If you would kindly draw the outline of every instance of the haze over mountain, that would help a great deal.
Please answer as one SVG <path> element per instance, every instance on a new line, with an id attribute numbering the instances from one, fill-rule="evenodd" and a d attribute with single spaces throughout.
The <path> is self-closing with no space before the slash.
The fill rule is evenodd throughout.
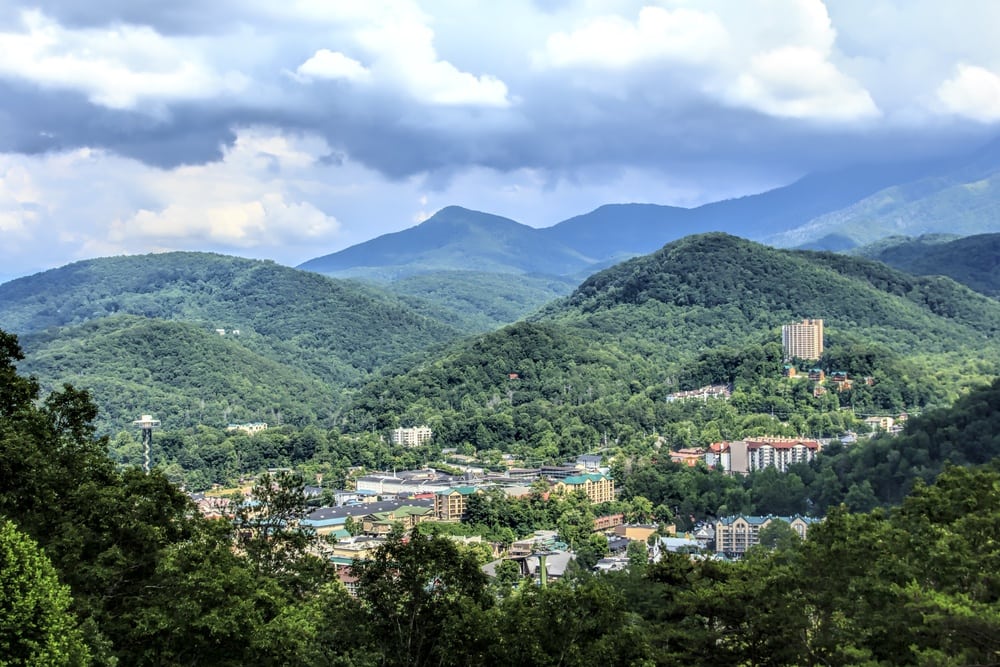
<path id="1" fill-rule="evenodd" d="M 307 261 L 299 268 L 337 276 L 361 276 L 385 281 L 433 270 L 473 270 L 516 274 L 531 273 L 583 277 L 623 259 L 652 252 L 668 242 L 693 233 L 719 231 L 776 245 L 843 250 L 901 231 L 975 233 L 1000 230 L 1000 144 L 994 144 L 972 154 L 938 160 L 871 165 L 808 176 L 790 185 L 756 195 L 717 202 L 690 209 L 650 204 L 610 204 L 548 227 L 532 228 L 506 218 L 453 206 L 441 210 L 422 224 Z"/>

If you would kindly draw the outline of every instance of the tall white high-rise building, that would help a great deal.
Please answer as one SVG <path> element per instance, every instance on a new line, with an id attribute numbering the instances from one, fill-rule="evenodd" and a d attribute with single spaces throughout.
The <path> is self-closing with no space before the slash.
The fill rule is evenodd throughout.
<path id="1" fill-rule="evenodd" d="M 803 319 L 801 323 L 782 325 L 782 342 L 785 359 L 799 358 L 809 360 L 818 360 L 823 352 L 823 319 Z"/>

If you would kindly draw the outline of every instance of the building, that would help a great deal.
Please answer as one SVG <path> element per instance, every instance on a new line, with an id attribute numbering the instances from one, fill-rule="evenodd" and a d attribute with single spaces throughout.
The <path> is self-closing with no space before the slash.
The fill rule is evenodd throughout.
<path id="1" fill-rule="evenodd" d="M 435 519 L 434 511 L 432 507 L 411 505 L 407 504 L 395 508 L 366 515 L 362 520 L 362 529 L 366 534 L 377 535 L 388 535 L 396 525 L 400 526 L 404 531 L 409 532 L 419 523 Z"/>
<path id="2" fill-rule="evenodd" d="M 605 515 L 594 518 L 593 532 L 601 532 L 613 529 L 624 524 L 624 515 L 620 513 L 615 514 Z"/>
<path id="3" fill-rule="evenodd" d="M 695 467 L 701 461 L 705 460 L 706 450 L 695 448 L 683 448 L 676 451 L 672 451 L 670 454 L 671 461 L 678 464 L 688 467 Z"/>
<path id="4" fill-rule="evenodd" d="M 804 463 L 812 460 L 820 449 L 819 441 L 785 438 L 766 438 L 768 439 L 746 441 L 747 451 L 748 471 L 761 470 L 768 467 L 775 467 L 782 472 L 786 472 L 789 465 L 796 463 Z"/>
<path id="5" fill-rule="evenodd" d="M 570 493 L 576 491 L 581 491 L 586 494 L 591 503 L 596 504 L 614 500 L 614 482 L 608 475 L 597 473 L 569 476 L 557 482 L 553 487 L 553 491 L 560 493 Z"/>
<path id="6" fill-rule="evenodd" d="M 769 467 L 775 467 L 782 472 L 787 472 L 788 465 L 811 461 L 822 448 L 818 441 L 795 438 L 773 437 L 762 437 L 752 439 L 727 442 L 713 443 L 704 457 L 709 467 L 714 467 L 729 473 L 745 474 Z"/>
<path id="7" fill-rule="evenodd" d="M 698 399 L 706 401 L 710 398 L 727 399 L 731 398 L 732 392 L 730 385 L 726 384 L 719 384 L 717 385 L 708 385 L 692 390 L 676 392 L 670 394 L 665 398 L 669 402 L 681 400 Z"/>
<path id="8" fill-rule="evenodd" d="M 614 533 L 616 536 L 625 538 L 631 541 L 637 541 L 646 542 L 650 536 L 654 534 L 658 529 L 658 525 L 646 524 L 631 524 L 627 525 L 623 524 L 615 527 Z"/>
<path id="9" fill-rule="evenodd" d="M 794 358 L 809 360 L 818 360 L 823 354 L 823 319 L 804 319 L 801 323 L 782 325 L 782 342 L 785 360 L 790 360 Z"/>
<path id="10" fill-rule="evenodd" d="M 480 491 L 479 487 L 469 486 L 460 486 L 441 490 L 436 492 L 434 496 L 434 510 L 436 518 L 441 521 L 460 521 L 466 511 L 466 501 L 467 497 Z"/>
<path id="11" fill-rule="evenodd" d="M 231 424 L 227 425 L 226 430 L 228 432 L 234 432 L 239 431 L 251 436 L 263 431 L 267 430 L 268 426 L 267 423 L 259 422 L 254 423 L 238 424 Z"/>
<path id="12" fill-rule="evenodd" d="M 773 521 L 780 520 L 788 523 L 791 528 L 800 538 L 805 539 L 809 526 L 818 520 L 797 515 L 792 517 L 758 516 L 735 516 L 719 518 L 715 526 L 715 534 L 716 552 L 731 557 L 741 557 L 751 547 L 759 544 L 759 532 Z"/>
<path id="13" fill-rule="evenodd" d="M 425 426 L 405 428 L 398 428 L 391 431 L 390 438 L 392 445 L 398 445 L 412 447 L 423 445 L 431 440 L 433 433 L 429 427 Z"/>

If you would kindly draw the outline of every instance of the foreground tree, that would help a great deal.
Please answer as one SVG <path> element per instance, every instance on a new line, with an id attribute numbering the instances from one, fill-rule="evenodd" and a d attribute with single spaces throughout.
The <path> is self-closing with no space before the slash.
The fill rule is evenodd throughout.
<path id="1" fill-rule="evenodd" d="M 474 554 L 460 549 L 448 538 L 422 535 L 416 532 L 406 538 L 400 531 L 395 531 L 384 545 L 378 548 L 369 560 L 356 562 L 352 570 L 357 577 L 367 625 L 382 647 L 380 666 L 464 665 L 481 663 L 488 647 L 491 623 L 486 620 L 486 611 L 493 605 L 485 574 L 481 570 Z"/>
<path id="2" fill-rule="evenodd" d="M 60 583 L 54 568 L 33 540 L 15 528 L 14 524 L 7 520 L 0 520 L 0 665 L 15 665 L 51 667 L 89 664 L 89 652 L 84 642 L 75 616 L 70 610 L 71 599 L 68 587 Z"/>

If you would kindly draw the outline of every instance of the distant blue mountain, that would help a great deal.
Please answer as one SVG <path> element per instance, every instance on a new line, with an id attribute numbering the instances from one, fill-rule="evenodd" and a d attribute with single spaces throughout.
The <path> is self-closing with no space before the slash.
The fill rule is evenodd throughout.
<path id="1" fill-rule="evenodd" d="M 395 279 L 425 272 L 444 270 L 469 270 L 500 273 L 541 273 L 551 275 L 563 275 L 575 272 L 592 263 L 574 250 L 555 242 L 542 242 L 538 230 L 506 218 L 450 205 L 417 226 L 398 232 L 384 235 L 341 251 L 305 262 L 298 268 L 330 275 L 355 276 Z"/>
<path id="2" fill-rule="evenodd" d="M 1000 141 L 975 153 L 944 159 L 861 166 L 808 176 L 789 185 L 759 194 L 712 203 L 691 209 L 651 204 L 610 204 L 539 230 L 506 218 L 453 206 L 445 208 L 420 225 L 362 243 L 304 263 L 299 268 L 337 276 L 359 276 L 387 280 L 433 271 L 471 270 L 498 273 L 528 273 L 583 277 L 629 257 L 651 253 L 667 243 L 691 234 L 717 231 L 777 245 L 842 251 L 894 233 L 893 222 L 904 211 L 918 233 L 957 230 L 965 235 L 1000 230 Z"/>

